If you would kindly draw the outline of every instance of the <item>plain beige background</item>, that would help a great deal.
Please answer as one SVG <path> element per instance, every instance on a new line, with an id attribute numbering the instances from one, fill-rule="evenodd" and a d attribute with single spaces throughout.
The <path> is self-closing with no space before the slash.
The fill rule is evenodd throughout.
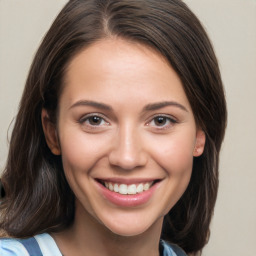
<path id="1" fill-rule="evenodd" d="M 220 188 L 214 217 L 211 227 L 211 238 L 203 252 L 203 256 L 232 256 L 236 255 L 255 256 L 256 232 L 256 169 L 255 165 L 256 159 L 256 79 L 256 0 L 184 0 L 198 16 L 204 25 L 213 43 L 218 57 L 225 86 L 229 113 L 227 133 L 222 150 L 220 169 Z M 66 0 L 0 0 L 0 171 L 3 170 L 7 155 L 8 144 L 7 139 L 7 130 L 16 113 L 28 70 L 34 54 L 43 36 Z"/>

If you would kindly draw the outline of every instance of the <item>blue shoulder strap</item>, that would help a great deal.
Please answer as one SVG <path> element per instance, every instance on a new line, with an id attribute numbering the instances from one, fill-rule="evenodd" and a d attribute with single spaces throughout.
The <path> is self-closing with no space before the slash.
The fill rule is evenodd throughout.
<path id="1" fill-rule="evenodd" d="M 30 256 L 43 256 L 43 255 L 40 248 L 38 243 L 36 239 L 33 237 L 26 239 L 20 239 L 19 242 L 23 244 L 23 245 L 26 249 L 28 252 Z"/>

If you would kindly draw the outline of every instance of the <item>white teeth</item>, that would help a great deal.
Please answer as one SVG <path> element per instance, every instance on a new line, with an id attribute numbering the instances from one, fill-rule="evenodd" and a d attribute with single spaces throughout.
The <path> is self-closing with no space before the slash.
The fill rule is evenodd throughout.
<path id="1" fill-rule="evenodd" d="M 125 194 L 123 195 L 127 194 L 127 189 L 128 191 L 127 185 L 123 184 L 122 183 L 119 187 L 119 191 L 117 191 L 121 194 Z"/>
<path id="2" fill-rule="evenodd" d="M 136 194 L 136 185 L 134 184 L 130 185 L 128 187 L 128 194 Z"/>
<path id="3" fill-rule="evenodd" d="M 130 194 L 128 195 L 133 195 L 138 193 L 142 193 L 144 191 L 148 190 L 151 186 L 154 183 L 152 182 L 143 183 L 137 184 L 129 184 L 131 185 L 124 184 L 120 184 L 114 183 L 114 184 L 110 182 L 104 182 L 105 187 L 109 189 L 111 191 L 115 191 L 113 192 L 119 193 L 123 195 Z"/>
<path id="4" fill-rule="evenodd" d="M 143 184 L 139 184 L 136 189 L 137 194 L 138 193 L 142 193 L 143 191 Z"/>
<path id="5" fill-rule="evenodd" d="M 118 184 L 114 184 L 114 192 L 119 192 L 119 188 Z"/>
<path id="6" fill-rule="evenodd" d="M 150 185 L 151 184 L 147 183 L 143 185 L 143 190 L 145 191 L 149 189 Z"/>
<path id="7" fill-rule="evenodd" d="M 110 191 L 113 191 L 114 189 L 113 185 L 110 183 L 109 183 L 108 187 Z"/>

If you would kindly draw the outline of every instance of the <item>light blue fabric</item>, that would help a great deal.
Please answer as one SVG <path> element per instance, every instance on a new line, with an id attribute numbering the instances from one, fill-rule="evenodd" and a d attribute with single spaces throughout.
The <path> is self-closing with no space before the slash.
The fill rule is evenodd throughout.
<path id="1" fill-rule="evenodd" d="M 26 249 L 30 255 L 43 256 L 41 250 L 37 241 L 34 237 L 32 237 L 25 239 L 21 239 L 19 240 Z"/>
<path id="2" fill-rule="evenodd" d="M 187 256 L 185 252 L 179 247 L 177 245 L 169 244 L 167 242 L 163 241 L 161 241 L 163 248 L 163 255 L 161 256 Z"/>
<path id="3" fill-rule="evenodd" d="M 24 246 L 20 243 L 18 239 L 0 239 L 0 256 L 30 256 Z M 62 256 L 62 255 L 57 246 L 54 240 L 49 234 L 45 233 L 46 234 L 42 234 L 35 236 L 35 238 L 38 243 L 43 255 L 46 256 Z M 179 247 L 175 245 L 171 245 L 163 241 L 161 241 L 161 243 L 163 247 L 163 255 L 161 256 L 186 256 L 186 254 Z M 37 255 L 32 255 L 35 256 Z"/>
<path id="4" fill-rule="evenodd" d="M 0 255 L 3 256 L 29 256 L 25 248 L 21 243 L 16 240 L 12 239 L 1 239 L 0 242 Z"/>
<path id="5" fill-rule="evenodd" d="M 20 243 L 18 239 L 0 239 L 0 256 L 30 256 L 24 246 Z M 43 255 L 46 256 L 62 256 L 62 255 L 57 246 L 54 240 L 49 234 L 45 233 L 43 234 L 37 235 L 34 237 L 38 243 Z M 35 256 L 37 255 L 32 255 Z"/>

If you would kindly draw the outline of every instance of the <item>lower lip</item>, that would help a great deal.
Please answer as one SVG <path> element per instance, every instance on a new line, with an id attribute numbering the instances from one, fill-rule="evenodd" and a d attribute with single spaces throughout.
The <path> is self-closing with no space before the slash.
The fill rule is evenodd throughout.
<path id="1" fill-rule="evenodd" d="M 97 182 L 98 186 L 99 184 L 100 191 L 102 194 L 104 198 L 105 198 L 112 203 L 118 206 L 125 207 L 134 207 L 142 205 L 147 203 L 153 195 L 159 185 L 159 182 L 153 185 L 150 189 L 134 195 L 124 195 L 111 191 L 101 184 Z"/>

